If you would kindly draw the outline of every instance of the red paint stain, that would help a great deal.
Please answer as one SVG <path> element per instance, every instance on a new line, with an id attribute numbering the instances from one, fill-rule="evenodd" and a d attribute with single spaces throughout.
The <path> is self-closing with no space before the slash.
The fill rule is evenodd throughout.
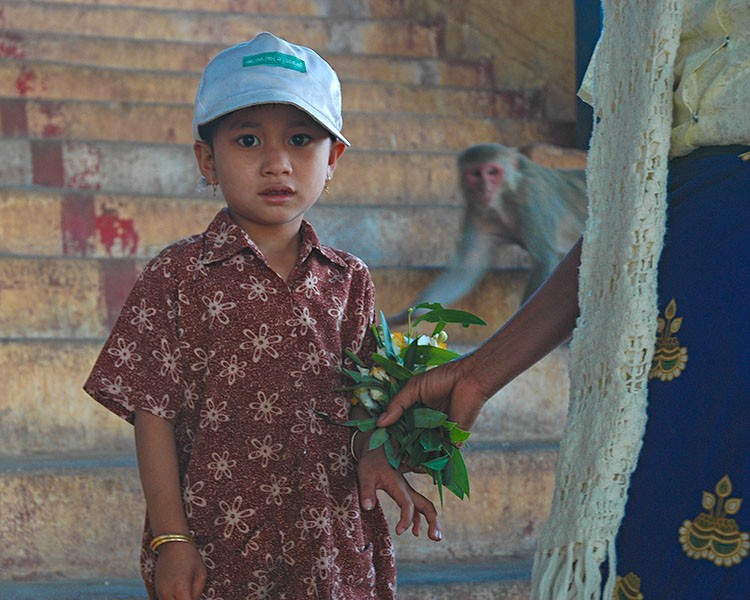
<path id="1" fill-rule="evenodd" d="M 2 135 L 7 136 L 24 136 L 28 135 L 27 105 L 27 100 L 20 98 L 5 98 L 0 100 L 0 120 L 2 123 Z"/>
<path id="2" fill-rule="evenodd" d="M 44 116 L 46 120 L 41 133 L 43 137 L 62 137 L 65 132 L 65 125 L 64 116 L 62 110 L 62 104 L 58 102 L 42 102 L 39 106 L 39 110 Z"/>
<path id="3" fill-rule="evenodd" d="M 64 172 L 62 147 L 59 142 L 39 140 L 32 140 L 31 145 L 33 184 L 54 187 L 62 187 L 64 183 Z"/>
<path id="4" fill-rule="evenodd" d="M 108 259 L 101 262 L 100 273 L 100 279 L 107 309 L 107 320 L 105 324 L 109 330 L 113 327 L 122 308 L 137 278 L 137 269 L 134 259 Z"/>
<path id="5" fill-rule="evenodd" d="M 36 74 L 33 70 L 24 69 L 20 74 L 16 80 L 16 89 L 19 95 L 25 96 L 34 90 L 34 85 L 37 81 L 38 78 Z"/>
<path id="6" fill-rule="evenodd" d="M 139 240 L 139 236 L 135 228 L 133 219 L 122 219 L 116 209 L 104 207 L 102 213 L 96 217 L 95 224 L 96 229 L 108 255 L 112 255 L 113 248 L 118 241 L 123 253 L 127 256 L 134 256 L 137 251 Z"/>
<path id="7" fill-rule="evenodd" d="M 0 35 L 0 57 L 7 58 L 24 58 L 26 55 L 23 45 L 24 38 L 19 34 L 7 32 L 2 32 Z"/>
<path id="8" fill-rule="evenodd" d="M 88 194 L 81 195 L 77 194 L 67 194 L 62 198 L 61 211 L 61 224 L 63 236 L 63 255 L 68 256 L 86 256 L 93 253 L 96 232 L 95 223 L 95 205 L 93 196 Z"/>

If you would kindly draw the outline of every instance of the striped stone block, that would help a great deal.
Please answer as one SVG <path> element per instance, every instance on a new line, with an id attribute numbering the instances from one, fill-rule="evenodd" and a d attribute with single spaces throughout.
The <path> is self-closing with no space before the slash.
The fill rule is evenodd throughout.
<path id="1" fill-rule="evenodd" d="M 398 19 L 376 20 L 343 17 L 329 20 L 325 17 L 255 14 L 250 18 L 246 15 L 223 13 L 206 14 L 176 9 L 157 9 L 122 6 L 59 4 L 49 4 L 32 0 L 4 0 L 4 15 L 7 26 L 14 30 L 60 33 L 107 37 L 122 37 L 122 32 L 127 30 L 129 38 L 144 40 L 189 40 L 220 43 L 229 45 L 246 40 L 263 31 L 270 31 L 291 41 L 309 46 L 321 52 L 337 52 L 419 56 L 438 56 L 440 49 L 439 43 L 443 25 L 437 22 Z"/>
<path id="2" fill-rule="evenodd" d="M 130 455 L 82 455 L 69 457 L 59 454 L 55 457 L 24 457 L 0 459 L 0 504 L 3 508 L 0 530 L 4 543 L 0 564 L 4 579 L 42 578 L 63 572 L 69 578 L 96 577 L 132 577 L 137 575 L 138 547 L 144 512 L 144 504 L 134 460 Z M 463 501 L 447 496 L 440 512 L 444 540 L 438 543 L 429 541 L 424 534 L 418 539 L 408 532 L 394 538 L 398 560 L 405 561 L 485 560 L 531 555 L 549 509 L 556 456 L 553 448 L 464 450 L 472 480 L 472 499 Z M 416 488 L 436 501 L 435 488 L 425 475 L 410 477 Z M 389 522 L 396 523 L 396 505 L 387 497 L 381 497 Z"/>
<path id="3" fill-rule="evenodd" d="M 190 127 L 185 125 L 192 121 L 193 107 L 187 104 L 171 104 L 74 100 L 39 100 L 20 98 L 0 98 L 0 130 L 7 136 L 36 139 L 51 138 L 121 142 L 192 145 L 193 141 Z M 344 130 L 354 149 L 361 151 L 418 152 L 459 152 L 470 145 L 489 142 L 510 145 L 521 145 L 542 139 L 550 139 L 554 134 L 543 121 L 518 121 L 465 116 L 382 114 L 352 112 L 344 115 Z"/>
<path id="4" fill-rule="evenodd" d="M 16 456 L 26 454 L 84 451 L 112 452 L 132 449 L 133 433 L 130 425 L 98 404 L 83 391 L 82 387 L 103 345 L 103 339 L 76 340 L 3 341 L 0 345 L 0 377 L 4 383 L 0 400 L 0 456 Z M 487 402 L 472 432 L 472 443 L 519 443 L 525 441 L 539 442 L 560 439 L 566 416 L 568 380 L 567 375 L 567 351 L 562 349 L 553 353 L 528 372 L 522 375 Z M 460 353 L 466 346 L 451 345 Z"/>

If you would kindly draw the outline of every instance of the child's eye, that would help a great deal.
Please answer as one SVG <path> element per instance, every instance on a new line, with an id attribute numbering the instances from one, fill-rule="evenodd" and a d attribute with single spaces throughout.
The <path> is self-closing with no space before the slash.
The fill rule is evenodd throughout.
<path id="1" fill-rule="evenodd" d="M 311 136 L 304 134 L 297 134 L 292 136 L 290 141 L 291 145 L 296 146 L 303 146 L 310 142 Z"/>
<path id="2" fill-rule="evenodd" d="M 251 147 L 259 145 L 259 139 L 254 135 L 246 134 L 248 135 L 243 135 L 237 140 L 240 145 L 244 147 Z"/>

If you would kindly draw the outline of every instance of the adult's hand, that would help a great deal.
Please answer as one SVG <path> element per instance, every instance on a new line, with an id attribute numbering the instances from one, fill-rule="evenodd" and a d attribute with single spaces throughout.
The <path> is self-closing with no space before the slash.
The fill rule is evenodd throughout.
<path id="1" fill-rule="evenodd" d="M 376 423 L 380 427 L 385 427 L 395 423 L 408 408 L 419 402 L 435 409 L 447 412 L 450 420 L 455 421 L 462 429 L 470 430 L 476 420 L 482 407 L 491 394 L 482 389 L 471 372 L 471 360 L 470 355 L 444 364 L 425 373 L 410 379 L 404 387 L 391 401 Z"/>

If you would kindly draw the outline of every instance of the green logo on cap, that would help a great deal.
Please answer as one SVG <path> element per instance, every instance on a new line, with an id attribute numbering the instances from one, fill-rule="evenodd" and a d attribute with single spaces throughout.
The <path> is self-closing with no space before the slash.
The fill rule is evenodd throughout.
<path id="1" fill-rule="evenodd" d="M 243 57 L 243 67 L 266 66 L 272 66 L 284 68 L 304 73 L 306 72 L 306 66 L 304 61 L 294 56 L 277 52 L 267 52 Z"/>

